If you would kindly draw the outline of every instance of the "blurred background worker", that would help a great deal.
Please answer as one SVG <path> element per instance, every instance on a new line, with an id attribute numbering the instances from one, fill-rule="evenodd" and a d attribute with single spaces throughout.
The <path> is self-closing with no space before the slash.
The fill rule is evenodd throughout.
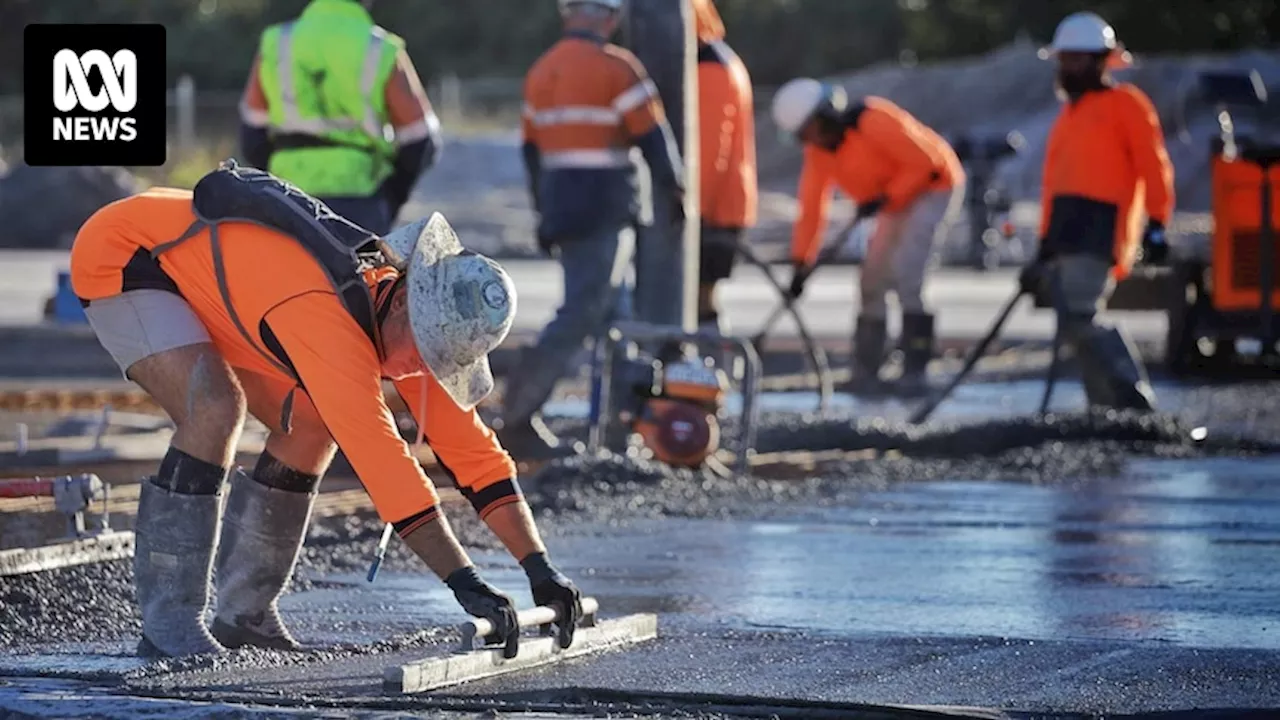
<path id="1" fill-rule="evenodd" d="M 1098 15 L 1086 12 L 1070 15 L 1059 24 L 1050 47 L 1041 51 L 1042 58 L 1056 57 L 1058 91 L 1066 102 L 1050 132 L 1044 164 L 1040 252 L 1023 276 L 1024 289 L 1049 293 L 1054 302 L 1063 339 L 1075 348 L 1090 405 L 1150 410 L 1154 404 L 1154 394 L 1131 344 L 1118 328 L 1101 325 L 1094 316 L 1117 282 L 1128 274 L 1137 257 L 1140 237 L 1145 260 L 1160 263 L 1167 253 L 1164 229 L 1174 209 L 1174 174 L 1157 114 L 1147 95 L 1133 85 L 1114 83 L 1109 70 L 1130 65 L 1130 56 L 1117 43 L 1114 29 Z M 1148 218 L 1145 232 L 1141 232 L 1143 210 Z"/>
<path id="2" fill-rule="evenodd" d="M 403 40 L 374 24 L 368 10 L 375 0 L 312 0 L 296 20 L 266 28 L 241 101 L 241 150 L 246 163 L 273 173 L 321 199 L 336 212 L 380 235 L 389 231 L 419 177 L 435 162 L 440 144 L 439 123 L 404 46 Z"/>
<path id="3" fill-rule="evenodd" d="M 724 41 L 725 28 L 712 0 L 694 0 L 693 6 L 698 40 L 698 98 L 700 118 L 700 174 L 701 238 L 698 304 L 699 325 L 727 334 L 729 329 L 720 314 L 715 294 L 717 283 L 729 277 L 735 263 L 738 243 L 743 240 L 745 231 L 756 223 L 758 208 L 758 197 L 753 93 L 749 74 L 744 63 Z"/>
<path id="4" fill-rule="evenodd" d="M 780 131 L 804 143 L 804 161 L 798 188 L 799 214 L 794 226 L 791 253 L 794 270 L 791 293 L 799 298 L 818 254 L 833 185 L 840 187 L 857 205 L 861 217 L 879 216 L 862 263 L 860 278 L 861 302 L 854 335 L 852 378 L 848 390 L 856 394 L 882 391 L 879 370 L 885 356 L 887 292 L 894 290 L 902 312 L 903 369 L 896 390 L 903 394 L 917 394 L 925 388 L 925 372 L 934 348 L 934 316 L 925 310 L 922 295 L 924 279 L 936 242 L 946 234 L 963 205 L 966 176 L 952 147 L 939 135 L 892 102 L 872 95 L 850 106 L 843 89 L 803 77 L 786 83 L 775 95 L 771 112 Z"/>
<path id="5" fill-rule="evenodd" d="M 565 31 L 563 38 L 536 61 L 525 78 L 525 104 L 522 120 L 523 148 L 534 208 L 538 215 L 538 245 L 557 255 L 563 271 L 564 301 L 534 346 L 524 349 L 507 379 L 500 434 L 503 444 L 518 458 L 536 458 L 568 453 L 536 415 L 585 341 L 602 330 L 613 311 L 634 252 L 635 230 L 640 207 L 636 175 L 630 152 L 633 145 L 639 148 L 651 174 L 654 202 L 667 202 L 680 217 L 684 192 L 683 165 L 656 88 L 639 61 L 629 51 L 606 42 L 618 26 L 623 0 L 558 0 Z"/>

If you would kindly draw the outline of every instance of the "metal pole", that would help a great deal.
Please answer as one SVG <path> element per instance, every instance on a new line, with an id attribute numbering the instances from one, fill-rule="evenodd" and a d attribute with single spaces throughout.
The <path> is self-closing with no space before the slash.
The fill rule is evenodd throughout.
<path id="1" fill-rule="evenodd" d="M 685 214 L 689 221 L 681 224 L 674 223 L 667 203 L 658 195 L 653 204 L 653 227 L 641 229 L 636 252 L 636 312 L 638 319 L 657 324 L 679 326 L 686 332 L 695 331 L 697 280 L 699 263 L 698 130 L 696 36 L 691 6 L 688 0 L 631 0 L 627 4 L 626 43 L 641 62 L 656 85 L 684 161 L 686 183 Z"/>

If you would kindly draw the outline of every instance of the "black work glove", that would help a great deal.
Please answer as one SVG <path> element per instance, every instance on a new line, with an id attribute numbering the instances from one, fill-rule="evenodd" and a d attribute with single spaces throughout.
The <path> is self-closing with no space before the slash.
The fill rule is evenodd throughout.
<path id="1" fill-rule="evenodd" d="M 802 262 L 793 262 L 793 269 L 789 292 L 792 299 L 798 299 L 803 293 L 807 281 L 813 270 L 810 266 Z"/>
<path id="2" fill-rule="evenodd" d="M 1149 220 L 1142 238 L 1142 259 L 1145 264 L 1162 265 L 1168 260 L 1169 248 L 1163 223 L 1155 220 Z"/>
<path id="3" fill-rule="evenodd" d="M 1042 263 L 1037 260 L 1029 264 L 1022 269 L 1019 278 L 1019 284 L 1022 293 L 1034 295 L 1038 294 L 1041 284 L 1045 267 Z"/>
<path id="4" fill-rule="evenodd" d="M 518 652 L 520 630 L 514 603 L 511 598 L 483 580 L 473 566 L 458 569 L 444 580 L 465 612 L 473 616 L 487 620 L 493 624 L 494 634 L 504 645 L 504 658 L 514 658 Z"/>
<path id="5" fill-rule="evenodd" d="M 888 201 L 886 196 L 880 195 L 860 205 L 857 209 L 858 216 L 862 219 L 870 218 L 880 212 Z"/>
<path id="6" fill-rule="evenodd" d="M 530 582 L 532 598 L 536 606 L 546 606 L 556 609 L 561 619 L 556 624 L 558 645 L 562 650 L 571 646 L 577 625 L 583 614 L 580 591 L 570 580 L 550 564 L 545 553 L 533 553 L 520 562 Z M 544 625 L 542 629 L 545 634 L 550 634 L 551 625 Z"/>

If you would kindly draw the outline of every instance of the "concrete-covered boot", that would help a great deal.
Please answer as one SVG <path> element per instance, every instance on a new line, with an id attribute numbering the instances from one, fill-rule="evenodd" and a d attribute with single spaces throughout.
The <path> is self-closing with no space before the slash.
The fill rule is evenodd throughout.
<path id="1" fill-rule="evenodd" d="M 277 601 L 291 577 L 301 548 L 317 492 L 293 492 L 267 486 L 238 469 L 232 476 L 223 522 L 221 543 L 216 566 L 217 611 L 212 627 L 213 634 L 225 647 L 234 648 L 249 645 L 280 650 L 298 650 L 300 646 L 286 628 L 279 615 Z"/>
<path id="2" fill-rule="evenodd" d="M 1093 325 L 1077 333 L 1082 336 L 1076 343 L 1076 351 L 1089 406 L 1134 410 L 1146 413 L 1155 409 L 1155 396 L 1134 347 L 1118 328 Z"/>
<path id="3" fill-rule="evenodd" d="M 923 394 L 928 390 L 927 377 L 927 367 L 934 354 L 934 316 L 923 313 L 910 313 L 903 316 L 902 336 L 900 344 L 903 355 L 902 374 L 897 383 L 895 389 L 899 395 L 916 396 Z"/>
<path id="4" fill-rule="evenodd" d="M 856 321 L 852 352 L 851 377 L 844 390 L 854 395 L 875 395 L 884 392 L 884 387 L 879 377 L 879 372 L 884 358 L 887 335 L 886 319 L 859 315 Z"/>
<path id="5" fill-rule="evenodd" d="M 158 487 L 150 477 L 142 481 L 135 528 L 135 549 L 133 564 L 136 597 L 142 616 L 142 637 L 137 649 L 138 655 L 173 657 L 220 652 L 224 649 L 206 629 L 204 616 L 207 606 L 214 548 L 218 542 L 220 494 L 184 494 Z"/>

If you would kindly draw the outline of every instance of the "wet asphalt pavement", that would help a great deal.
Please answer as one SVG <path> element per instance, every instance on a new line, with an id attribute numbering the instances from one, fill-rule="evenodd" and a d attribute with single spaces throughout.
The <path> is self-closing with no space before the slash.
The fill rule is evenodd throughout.
<path id="1" fill-rule="evenodd" d="M 1019 418 L 1040 396 L 1036 382 L 964 389 L 928 429 L 904 429 L 891 406 L 878 407 L 886 422 L 808 421 L 796 414 L 772 413 L 761 430 L 762 451 L 799 444 L 800 433 L 823 446 L 875 450 L 877 455 L 823 465 L 802 479 L 728 480 L 608 459 L 579 460 L 546 470 L 527 484 L 554 558 L 602 606 L 602 616 L 658 612 L 660 639 L 643 646 L 463 687 L 424 699 L 382 696 L 378 683 L 383 667 L 450 651 L 463 616 L 448 592 L 396 543 L 376 584 L 365 583 L 364 570 L 380 529 L 366 517 L 316 524 L 293 590 L 281 603 L 287 621 L 312 650 L 297 656 L 241 651 L 221 660 L 145 664 L 131 656 L 137 630 L 125 561 L 0 581 L 0 700 L 0 708 L 35 717 L 69 716 L 82 705 L 106 717 L 207 715 L 219 703 L 221 716 L 236 717 L 272 707 L 316 715 L 388 717 L 458 710 L 457 718 L 491 710 L 592 715 L 600 711 L 669 717 L 684 711 L 704 716 L 857 717 L 852 703 L 969 706 L 1033 713 L 1115 714 L 1214 708 L 1280 709 L 1280 460 L 1276 385 L 1260 383 L 1224 388 L 1160 388 L 1164 415 L 1153 418 L 1079 415 L 1077 386 L 1059 394 L 1062 417 Z M 485 576 L 528 606 L 522 574 L 462 506 L 449 513 Z M 662 693 L 763 697 L 747 709 L 738 698 L 668 697 Z M 182 699 L 177 705 L 139 696 Z"/>

